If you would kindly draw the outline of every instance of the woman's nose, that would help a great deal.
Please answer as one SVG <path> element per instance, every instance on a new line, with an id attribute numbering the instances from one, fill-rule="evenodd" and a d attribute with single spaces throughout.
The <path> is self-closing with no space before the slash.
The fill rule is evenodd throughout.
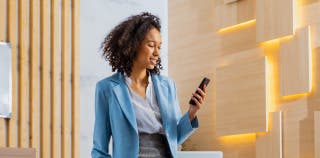
<path id="1" fill-rule="evenodd" d="M 154 56 L 159 56 L 160 54 L 160 50 L 159 49 L 155 49 L 155 51 L 153 53 Z"/>

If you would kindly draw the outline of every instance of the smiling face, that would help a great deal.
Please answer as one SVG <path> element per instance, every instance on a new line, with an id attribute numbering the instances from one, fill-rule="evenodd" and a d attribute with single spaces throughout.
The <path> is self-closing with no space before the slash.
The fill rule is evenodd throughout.
<path id="1" fill-rule="evenodd" d="M 158 60 L 160 57 L 160 50 L 162 42 L 162 39 L 160 33 L 156 28 L 152 28 L 146 35 L 139 48 L 137 52 L 137 55 L 134 61 L 133 62 L 133 66 L 145 69 L 154 69 L 155 65 L 157 64 Z"/>

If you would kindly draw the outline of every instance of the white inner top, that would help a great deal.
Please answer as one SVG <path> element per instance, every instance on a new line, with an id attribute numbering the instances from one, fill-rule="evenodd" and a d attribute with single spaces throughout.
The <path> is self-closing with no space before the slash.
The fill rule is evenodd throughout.
<path id="1" fill-rule="evenodd" d="M 146 98 L 144 98 L 131 89 L 130 84 L 131 86 L 131 79 L 126 75 L 125 74 L 125 79 L 126 83 L 129 88 L 129 92 L 131 97 L 131 100 L 136 117 L 136 120 L 139 133 L 146 133 L 150 134 L 159 133 L 164 133 L 163 130 L 160 111 L 157 101 L 155 92 L 151 77 L 151 75 L 149 75 L 148 80 L 149 84 L 147 85 L 146 94 Z"/>

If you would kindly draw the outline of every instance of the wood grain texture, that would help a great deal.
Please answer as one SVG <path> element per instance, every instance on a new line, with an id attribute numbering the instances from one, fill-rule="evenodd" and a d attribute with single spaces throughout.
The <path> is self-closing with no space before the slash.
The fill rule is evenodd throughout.
<path id="1" fill-rule="evenodd" d="M 62 79 L 61 84 L 62 92 L 61 96 L 62 96 L 61 110 L 62 120 L 62 158 L 70 158 L 71 156 L 72 151 L 71 146 L 71 128 L 72 130 L 71 121 L 72 114 L 71 107 L 71 1 L 69 0 L 63 0 L 62 3 L 62 53 L 61 58 L 62 62 L 61 67 L 62 65 Z"/>
<path id="2" fill-rule="evenodd" d="M 72 84 L 72 96 L 71 100 L 72 104 L 72 158 L 79 158 L 80 156 L 80 101 L 80 49 L 79 51 L 80 43 L 80 25 L 79 27 L 80 21 L 80 0 L 72 0 L 72 32 L 71 48 L 72 54 L 72 74 L 71 78 Z"/>
<path id="3" fill-rule="evenodd" d="M 7 5 L 8 27 L 8 42 L 10 42 L 12 47 L 12 99 L 12 116 L 9 121 L 7 130 L 8 136 L 8 142 L 7 146 L 10 147 L 18 147 L 18 86 L 17 82 L 18 78 L 18 61 L 19 63 L 18 56 L 18 41 L 17 37 L 18 31 L 18 26 L 17 22 L 18 20 L 17 5 L 18 5 L 17 1 L 8 1 Z"/>
<path id="4" fill-rule="evenodd" d="M 180 105 L 183 113 L 188 110 L 188 102 L 191 94 L 205 75 L 213 80 L 207 88 L 207 95 L 206 102 L 198 113 L 198 117 L 202 127 L 195 131 L 183 145 L 183 150 L 199 151 L 210 150 L 224 152 L 224 158 L 241 158 L 239 157 L 251 158 L 255 158 L 255 135 L 247 135 L 233 136 L 229 138 L 223 138 L 216 136 L 216 84 L 216 67 L 218 64 L 219 58 L 227 54 L 234 54 L 252 48 L 255 44 L 249 41 L 255 42 L 255 31 L 251 31 L 255 28 L 254 24 L 239 31 L 227 32 L 220 34 L 215 32 L 212 27 L 215 23 L 214 16 L 214 2 L 210 0 L 205 0 L 200 3 L 190 0 L 184 1 L 168 1 L 169 7 L 169 24 L 169 39 L 170 43 L 169 48 L 169 76 L 175 80 L 177 87 Z M 226 40 L 222 41 L 220 35 L 225 36 Z M 237 38 L 233 33 L 238 34 L 241 38 Z M 193 14 L 186 14 L 191 12 Z"/>
<path id="5" fill-rule="evenodd" d="M 303 5 L 298 7 L 297 14 L 297 28 L 301 28 L 306 27 L 309 25 L 311 30 L 311 48 L 315 48 L 320 47 L 320 18 L 318 18 L 320 14 L 320 1 L 307 5 Z"/>
<path id="6" fill-rule="evenodd" d="M 286 158 L 314 157 L 314 133 L 313 112 L 317 107 L 316 105 L 312 105 L 313 103 L 306 97 L 302 97 L 289 101 L 283 102 L 278 105 L 279 110 L 283 110 L 283 157 Z"/>
<path id="7" fill-rule="evenodd" d="M 41 3 L 40 24 L 41 36 L 41 46 L 40 48 L 42 53 L 41 56 L 40 62 L 42 67 L 41 72 L 40 84 L 41 90 L 41 139 L 41 148 L 40 157 L 43 158 L 50 158 L 51 152 L 51 134 L 50 130 L 51 126 L 50 111 L 51 106 L 50 101 L 50 66 L 50 1 L 48 0 L 42 0 Z"/>
<path id="8" fill-rule="evenodd" d="M 8 0 L 0 0 L 0 42 L 5 42 L 6 40 L 6 23 L 7 21 L 6 16 L 7 18 L 6 13 L 6 1 Z"/>
<path id="9" fill-rule="evenodd" d="M 320 158 L 320 149 L 319 151 L 320 147 L 320 111 L 315 111 L 314 114 L 314 128 L 315 132 L 314 130 L 315 144 L 314 148 L 315 154 L 315 158 Z"/>
<path id="10" fill-rule="evenodd" d="M 261 57 L 254 60 L 244 60 L 240 62 L 228 65 L 222 67 L 218 67 L 216 71 L 217 76 L 216 87 L 216 99 L 217 105 L 216 124 L 217 136 L 262 132 L 267 131 L 267 101 L 269 96 L 267 95 L 266 66 L 266 57 Z"/>
<path id="11" fill-rule="evenodd" d="M 285 96 L 310 92 L 311 88 L 312 70 L 310 40 L 310 27 L 306 27 L 298 30 L 295 36 L 285 41 L 280 41 L 280 92 L 281 96 Z"/>
<path id="12" fill-rule="evenodd" d="M 205 103 L 198 113 L 201 128 L 191 135 L 183 145 L 183 150 L 200 151 L 208 150 L 217 151 L 222 151 L 224 158 L 256 158 L 256 138 L 255 133 L 251 134 L 226 136 L 220 137 L 216 135 L 216 80 L 216 67 L 229 61 L 235 62 L 238 57 L 244 60 L 251 50 L 254 55 L 254 48 L 261 46 L 268 60 L 268 64 L 271 70 L 269 79 L 271 83 L 272 95 L 272 103 L 269 108 L 271 112 L 283 111 L 283 158 L 312 158 L 315 156 L 314 135 L 314 111 L 320 109 L 320 71 L 320 47 L 316 46 L 312 47 L 313 72 L 313 84 L 311 93 L 304 95 L 293 96 L 288 98 L 280 96 L 280 40 L 269 41 L 261 44 L 256 42 L 256 24 L 235 29 L 221 33 L 217 33 L 212 27 L 216 21 L 214 15 L 214 5 L 213 1 L 205 0 L 200 3 L 190 0 L 183 1 L 168 1 L 169 7 L 169 53 L 169 76 L 173 78 L 176 82 L 180 104 L 184 113 L 188 108 L 187 102 L 191 94 L 200 81 L 202 76 L 209 76 L 213 81 L 207 89 L 207 99 Z M 311 25 L 311 43 L 315 42 L 315 38 L 320 37 L 317 33 L 319 17 L 317 16 L 319 9 L 310 6 L 318 4 L 319 0 L 303 0 L 305 11 L 313 14 L 303 14 L 303 26 Z"/>
<path id="13" fill-rule="evenodd" d="M 57 15 L 55 16 L 51 16 L 51 30 L 50 34 L 51 38 L 50 44 L 51 46 L 50 65 L 52 73 L 51 74 L 50 94 L 51 106 L 51 110 L 50 108 L 51 114 L 52 129 L 51 136 L 51 149 L 52 157 L 61 157 L 63 148 L 62 138 L 61 129 L 62 131 L 61 114 L 61 77 L 61 63 L 62 65 L 61 58 L 62 54 L 61 49 L 61 42 L 62 44 L 61 37 L 61 10 L 62 10 L 61 6 L 62 0 L 51 0 L 51 15 Z"/>
<path id="14" fill-rule="evenodd" d="M 30 110 L 31 108 L 30 117 L 30 147 L 37 149 L 41 148 L 40 147 L 40 84 L 39 86 L 40 78 L 40 74 L 39 70 L 40 64 L 39 60 L 40 58 L 40 1 L 38 0 L 31 0 L 30 3 L 30 58 L 30 93 Z M 37 157 L 39 158 L 39 152 L 37 152 Z"/>
<path id="15" fill-rule="evenodd" d="M 6 32 L 5 27 L 6 29 L 6 8 L 5 6 L 6 0 L 0 0 L 0 42 L 2 42 L 6 41 L 5 36 Z M 0 147 L 5 147 L 6 145 L 6 127 L 5 120 L 4 118 L 0 118 Z"/>
<path id="16" fill-rule="evenodd" d="M 227 5 L 225 0 L 215 0 L 214 11 L 215 11 L 214 18 L 215 22 L 214 25 L 214 29 L 217 30 L 227 27 L 235 25 L 251 20 L 255 19 L 255 1 L 253 0 L 244 0 L 238 1 L 233 3 L 228 3 L 230 2 L 229 0 Z"/>
<path id="17" fill-rule="evenodd" d="M 0 158 L 36 158 L 36 149 L 32 148 L 0 148 Z"/>
<path id="18" fill-rule="evenodd" d="M 79 158 L 79 90 L 79 42 L 80 4 L 79 0 L 39 0 L 2 0 L 0 8 L 4 8 L 5 17 L 1 16 L 7 22 L 3 23 L 5 27 L 0 26 L 1 33 L 5 34 L 5 37 L 12 46 L 12 86 L 13 90 L 12 111 L 12 117 L 4 122 L 2 127 L 0 121 L 0 146 L 13 148 L 22 147 L 28 148 L 31 147 L 36 149 L 36 158 L 64 157 L 69 158 Z"/>
<path id="19" fill-rule="evenodd" d="M 293 35 L 295 26 L 294 21 L 295 16 L 294 15 L 294 9 L 295 5 L 294 0 L 280 0 L 282 1 L 274 0 L 257 0 L 256 3 L 256 7 L 257 35 L 257 41 L 260 42 L 266 41 L 282 37 L 284 36 Z M 282 9 L 285 8 L 287 9 Z"/>
<path id="20" fill-rule="evenodd" d="M 239 0 L 224 0 L 224 4 L 227 4 L 237 2 Z"/>
<path id="21" fill-rule="evenodd" d="M 296 15 L 297 23 L 296 21 L 297 28 L 305 27 L 306 26 L 312 24 L 320 23 L 320 19 L 318 18 L 320 14 L 320 1 L 307 5 L 300 5 L 297 7 L 297 11 Z"/>
<path id="22" fill-rule="evenodd" d="M 268 132 L 264 133 L 258 133 L 256 139 L 256 158 L 282 158 L 282 121 L 281 116 L 282 118 L 281 112 L 271 112 L 270 111 L 268 119 L 269 118 Z"/>
<path id="23" fill-rule="evenodd" d="M 29 10 L 29 5 L 28 1 L 23 0 L 19 0 L 19 12 L 18 10 L 19 18 L 19 31 L 18 29 L 19 37 L 19 53 L 18 57 L 19 61 L 19 65 L 18 69 L 19 71 L 18 84 L 19 88 L 18 92 L 19 98 L 18 102 L 19 128 L 19 133 L 18 137 L 19 141 L 19 147 L 21 147 L 28 148 L 30 144 L 29 139 L 29 106 L 30 108 L 29 99 L 30 94 L 29 91 L 29 84 L 30 80 L 29 71 L 30 73 L 29 64 L 29 43 L 29 27 L 30 23 Z"/>

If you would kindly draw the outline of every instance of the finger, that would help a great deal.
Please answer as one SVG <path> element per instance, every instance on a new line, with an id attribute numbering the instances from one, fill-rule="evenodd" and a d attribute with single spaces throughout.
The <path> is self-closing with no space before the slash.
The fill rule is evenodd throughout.
<path id="1" fill-rule="evenodd" d="M 201 89 L 199 88 L 198 87 L 197 92 L 199 92 L 202 97 L 205 97 L 206 93 Z"/>
<path id="2" fill-rule="evenodd" d="M 192 97 L 192 101 L 193 99 L 196 104 L 196 106 L 199 110 L 200 109 L 200 105 L 201 105 L 198 100 L 194 97 Z"/>
<path id="3" fill-rule="evenodd" d="M 202 96 L 198 95 L 200 94 L 194 93 L 193 92 L 193 96 L 195 96 L 202 105 L 202 100 L 203 100 Z"/>

